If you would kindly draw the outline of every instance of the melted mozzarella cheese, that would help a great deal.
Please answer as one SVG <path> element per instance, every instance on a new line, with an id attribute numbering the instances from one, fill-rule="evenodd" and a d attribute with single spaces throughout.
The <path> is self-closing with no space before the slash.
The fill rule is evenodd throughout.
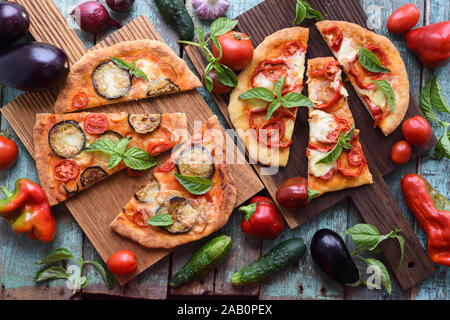
<path id="1" fill-rule="evenodd" d="M 328 142 L 327 136 L 333 130 L 338 127 L 338 124 L 333 116 L 327 113 L 320 110 L 314 110 L 310 112 L 309 124 L 310 126 L 310 136 L 311 142 Z M 328 141 L 331 142 L 333 141 Z"/>
<path id="2" fill-rule="evenodd" d="M 331 84 L 331 86 L 335 91 L 340 90 L 341 95 L 345 97 L 348 97 L 348 93 L 346 89 L 343 85 L 341 87 L 341 82 L 340 84 L 342 70 L 339 70 L 341 71 L 337 72 L 334 80 Z"/>
<path id="3" fill-rule="evenodd" d="M 93 158 L 93 152 L 81 152 L 81 153 L 77 155 L 74 159 L 79 166 L 85 166 L 87 167 L 91 165 Z"/>
<path id="4" fill-rule="evenodd" d="M 383 111 L 385 111 L 387 108 L 387 100 L 383 92 L 380 88 L 377 87 L 376 89 L 372 90 L 369 91 L 367 95 L 370 99 L 374 105 L 378 106 Z"/>
<path id="5" fill-rule="evenodd" d="M 358 52 L 358 48 L 355 48 L 352 44 L 352 40 L 353 39 L 344 37 L 339 51 L 336 54 L 338 60 L 342 63 L 347 62 L 353 59 Z"/>
<path id="6" fill-rule="evenodd" d="M 254 81 L 255 86 L 260 87 L 264 87 L 270 90 L 273 90 L 275 84 L 276 83 L 271 80 L 265 77 L 266 76 L 262 73 L 264 72 L 260 72 L 255 76 Z"/>
<path id="7" fill-rule="evenodd" d="M 305 70 L 305 55 L 303 52 L 302 54 L 298 54 L 292 57 L 289 61 L 290 67 L 292 71 L 288 73 L 288 76 L 286 80 L 287 83 L 290 84 L 296 83 L 302 81 Z"/>
<path id="8" fill-rule="evenodd" d="M 150 80 L 154 80 L 158 78 L 160 74 L 159 70 L 156 64 L 148 60 L 144 59 L 141 59 L 136 61 L 136 66 L 144 72 Z"/>
<path id="9" fill-rule="evenodd" d="M 326 174 L 333 168 L 337 166 L 336 161 L 332 163 L 328 164 L 321 163 L 317 163 L 319 160 L 325 157 L 327 153 L 312 149 L 309 149 L 309 173 L 316 177 L 320 177 Z"/>

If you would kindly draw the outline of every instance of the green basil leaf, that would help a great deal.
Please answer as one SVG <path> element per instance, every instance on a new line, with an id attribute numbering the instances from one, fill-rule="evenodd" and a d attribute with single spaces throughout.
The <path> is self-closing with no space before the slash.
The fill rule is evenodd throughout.
<path id="1" fill-rule="evenodd" d="M 82 276 L 80 279 L 80 287 L 82 288 L 86 287 L 86 286 L 88 283 L 88 278 L 86 276 Z"/>
<path id="2" fill-rule="evenodd" d="M 352 138 L 354 134 L 355 127 L 354 124 L 352 126 L 343 137 L 346 142 L 350 141 Z"/>
<path id="3" fill-rule="evenodd" d="M 243 219 L 247 222 L 256 211 L 257 203 L 252 203 L 248 205 L 240 207 L 239 210 L 240 211 L 244 213 L 244 215 Z"/>
<path id="4" fill-rule="evenodd" d="M 185 189 L 191 193 L 191 194 L 200 195 L 207 193 L 211 188 L 213 184 L 213 181 L 209 179 L 199 176 L 187 176 L 175 173 L 176 174 L 174 174 L 176 178 Z"/>
<path id="5" fill-rule="evenodd" d="M 68 279 L 70 275 L 67 272 L 63 267 L 57 266 L 50 266 L 52 267 L 47 267 L 40 270 L 36 273 L 34 280 L 36 282 L 53 279 Z"/>
<path id="6" fill-rule="evenodd" d="M 216 37 L 220 35 L 228 32 L 234 29 L 238 23 L 238 20 L 231 20 L 224 17 L 220 17 L 217 19 L 211 24 L 210 31 L 211 36 L 215 36 Z"/>
<path id="7" fill-rule="evenodd" d="M 437 80 L 436 76 L 432 79 L 431 84 L 431 90 L 430 94 L 431 102 L 434 107 L 437 111 L 443 112 L 450 113 L 450 108 L 448 103 L 445 97 Z"/>
<path id="8" fill-rule="evenodd" d="M 332 163 L 337 160 L 342 152 L 343 148 L 342 143 L 339 141 L 338 141 L 333 149 L 328 152 L 325 156 L 325 157 L 317 161 L 316 163 L 321 163 L 328 164 Z"/>
<path id="9" fill-rule="evenodd" d="M 102 138 L 95 141 L 83 150 L 86 151 L 100 151 L 107 154 L 112 155 L 117 153 L 117 143 L 111 139 L 107 138 Z"/>
<path id="10" fill-rule="evenodd" d="M 439 120 L 436 115 L 432 107 L 431 100 L 431 82 L 429 79 L 425 84 L 420 93 L 419 100 L 419 106 L 425 117 L 429 122 L 439 122 Z"/>
<path id="11" fill-rule="evenodd" d="M 216 36 L 211 36 L 211 39 L 217 49 L 219 53 L 219 56 L 214 60 L 218 61 L 222 58 L 223 54 L 222 48 L 221 45 Z"/>
<path id="12" fill-rule="evenodd" d="M 279 100 L 275 100 L 269 105 L 265 120 L 268 121 L 272 115 L 281 105 L 281 101 Z"/>
<path id="13" fill-rule="evenodd" d="M 122 59 L 115 57 L 110 57 L 111 60 L 117 65 L 122 68 L 127 70 L 131 70 L 133 68 L 133 64 L 125 61 Z"/>
<path id="14" fill-rule="evenodd" d="M 273 92 L 268 89 L 264 87 L 254 87 L 241 94 L 238 99 L 248 100 L 246 99 L 258 99 L 263 100 L 268 102 L 272 102 L 275 98 Z"/>
<path id="15" fill-rule="evenodd" d="M 396 103 L 395 94 L 392 87 L 388 81 L 384 80 L 373 80 L 375 81 L 371 81 L 376 84 L 376 86 L 382 90 L 386 98 L 388 103 L 391 108 L 391 112 L 395 110 Z"/>
<path id="16" fill-rule="evenodd" d="M 208 74 L 210 73 L 205 73 L 204 78 L 205 85 L 208 91 L 211 92 L 213 88 L 213 81 L 210 75 Z"/>
<path id="17" fill-rule="evenodd" d="M 308 6 L 307 8 L 306 17 L 307 18 L 311 19 L 315 19 L 317 21 L 322 21 L 323 19 L 323 18 L 322 14 L 318 11 Z"/>
<path id="18" fill-rule="evenodd" d="M 203 27 L 199 26 L 197 28 L 198 39 L 199 37 L 199 42 L 200 46 L 204 46 L 205 44 L 205 31 Z"/>
<path id="19" fill-rule="evenodd" d="M 315 108 L 315 105 L 310 99 L 303 95 L 299 93 L 295 92 L 290 92 L 288 93 L 282 97 L 282 103 L 285 108 L 300 107 L 307 107 L 314 106 Z"/>
<path id="20" fill-rule="evenodd" d="M 308 188 L 308 200 L 311 201 L 315 196 L 319 194 L 319 192 L 315 190 L 312 190 Z"/>
<path id="21" fill-rule="evenodd" d="M 126 150 L 123 156 L 123 160 L 126 165 L 131 168 L 137 170 L 145 170 L 154 166 L 157 164 L 157 160 L 153 158 L 150 154 L 140 148 L 134 147 Z"/>
<path id="22" fill-rule="evenodd" d="M 448 131 L 448 126 L 445 126 L 445 128 L 444 132 L 441 137 L 440 137 L 436 146 L 435 145 L 434 153 L 435 157 L 439 160 L 440 160 L 445 156 L 446 158 L 450 158 L 450 139 L 449 134 L 450 136 L 450 131 Z"/>
<path id="23" fill-rule="evenodd" d="M 296 5 L 296 15 L 294 21 L 293 19 L 293 24 L 296 25 L 301 24 L 305 18 L 306 16 L 306 8 L 302 1 L 301 0 L 297 0 Z"/>
<path id="24" fill-rule="evenodd" d="M 277 97 L 277 99 L 280 99 L 281 97 L 281 90 L 285 80 L 285 75 L 283 75 L 283 76 L 279 78 L 275 84 L 273 92 Z"/>
<path id="25" fill-rule="evenodd" d="M 346 231 L 345 234 L 350 235 L 355 244 L 364 248 L 371 251 L 375 249 L 382 240 L 386 239 L 386 236 L 382 236 L 376 227 L 370 224 L 357 224 L 351 228 Z"/>
<path id="26" fill-rule="evenodd" d="M 143 78 L 147 81 L 145 82 L 150 82 L 149 78 L 147 76 L 144 71 L 143 71 L 140 69 L 136 67 L 134 67 L 130 72 L 130 74 L 135 76 L 138 77 Z"/>
<path id="27" fill-rule="evenodd" d="M 122 155 L 114 154 L 112 156 L 111 154 L 108 165 L 108 169 L 111 169 L 118 165 L 122 160 L 123 159 Z"/>
<path id="28" fill-rule="evenodd" d="M 108 287 L 110 289 L 114 288 L 114 278 L 112 274 L 108 269 L 106 265 L 103 260 L 96 260 L 94 261 L 86 261 L 85 263 L 91 264 L 98 271 L 102 277 L 102 278 Z"/>
<path id="29" fill-rule="evenodd" d="M 358 53 L 358 59 L 361 65 L 367 70 L 372 72 L 383 73 L 389 73 L 390 71 L 391 70 L 383 66 L 376 55 L 367 49 L 362 47 L 360 47 Z"/>
<path id="30" fill-rule="evenodd" d="M 115 148 L 117 152 L 121 154 L 125 152 L 127 146 L 132 139 L 131 137 L 125 137 L 127 138 L 122 138 L 117 144 Z"/>
<path id="31" fill-rule="evenodd" d="M 382 262 L 376 259 L 372 258 L 361 258 L 367 265 L 373 268 L 378 275 L 379 275 L 381 284 L 387 289 L 388 293 L 391 293 L 392 289 L 390 277 L 388 272 L 386 268 Z"/>
<path id="32" fill-rule="evenodd" d="M 401 254 L 400 260 L 398 268 L 399 270 L 403 264 L 405 256 L 405 241 L 404 237 L 397 235 L 396 238 L 398 241 L 400 246 Z"/>
<path id="33" fill-rule="evenodd" d="M 166 214 L 157 214 L 153 216 L 148 220 L 147 219 L 147 223 L 153 226 L 169 226 L 173 224 L 173 221 L 170 215 Z"/>
<path id="34" fill-rule="evenodd" d="M 217 77 L 221 83 L 227 86 L 232 87 L 236 87 L 238 82 L 236 74 L 228 67 L 224 65 L 217 63 L 213 65 L 216 72 Z"/>
<path id="35" fill-rule="evenodd" d="M 43 259 L 35 263 L 38 265 L 51 263 L 63 260 L 70 259 L 75 259 L 71 252 L 69 250 L 62 248 L 53 251 L 46 257 Z"/>

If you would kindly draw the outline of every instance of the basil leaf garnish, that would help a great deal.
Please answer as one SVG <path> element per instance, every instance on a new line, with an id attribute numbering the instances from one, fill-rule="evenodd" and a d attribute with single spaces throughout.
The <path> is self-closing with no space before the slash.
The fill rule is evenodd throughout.
<path id="1" fill-rule="evenodd" d="M 311 8 L 305 1 L 301 0 L 297 0 L 296 7 L 296 16 L 293 22 L 294 25 L 299 24 L 306 18 L 312 18 L 316 20 L 316 21 L 320 21 L 323 20 L 322 14 L 318 11 L 314 9 Z"/>
<path id="2" fill-rule="evenodd" d="M 135 147 L 133 148 L 127 149 L 123 155 L 123 160 L 126 165 L 131 168 L 137 170 L 145 170 L 156 165 L 157 164 L 157 160 L 153 158 L 150 154 L 140 148 Z"/>
<path id="3" fill-rule="evenodd" d="M 73 255 L 70 251 L 66 249 L 61 248 L 53 251 L 46 257 L 43 259 L 35 263 L 38 265 L 51 263 L 67 259 L 74 259 Z"/>
<path id="4" fill-rule="evenodd" d="M 431 102 L 434 107 L 437 111 L 443 112 L 450 113 L 450 108 L 448 103 L 445 97 L 437 80 L 437 79 L 436 75 L 431 81 L 431 89 L 430 94 Z"/>
<path id="5" fill-rule="evenodd" d="M 282 97 L 283 105 L 286 108 L 290 108 L 302 106 L 315 106 L 315 104 L 308 98 L 302 94 L 295 92 L 290 92 L 288 93 Z"/>
<path id="6" fill-rule="evenodd" d="M 137 68 L 135 64 L 136 60 L 131 63 L 127 62 L 120 58 L 114 57 L 110 57 L 111 60 L 120 67 L 124 69 L 128 70 L 130 75 L 138 77 L 143 78 L 149 83 L 149 79 L 145 73 L 145 72 L 138 68 Z"/>
<path id="7" fill-rule="evenodd" d="M 372 52 L 365 48 L 361 47 L 360 47 L 358 51 L 358 59 L 361 65 L 367 70 L 372 72 L 381 73 L 389 73 L 390 71 L 391 70 L 383 66 L 376 55 Z"/>
<path id="8" fill-rule="evenodd" d="M 215 71 L 216 69 L 216 73 L 217 77 L 221 83 L 227 86 L 232 87 L 236 87 L 238 82 L 236 74 L 228 67 L 224 65 L 219 63 L 215 63 L 214 66 Z"/>
<path id="9" fill-rule="evenodd" d="M 213 184 L 213 181 L 209 179 L 199 176 L 187 176 L 175 173 L 176 174 L 174 174 L 176 178 L 185 189 L 191 193 L 191 194 L 200 195 L 207 193 L 211 188 Z"/>
<path id="10" fill-rule="evenodd" d="M 388 272 L 386 268 L 383 263 L 376 259 L 372 258 L 362 258 L 361 256 L 361 259 L 379 275 L 381 283 L 387 289 L 388 293 L 392 293 L 392 289 L 390 277 Z M 367 283 L 368 287 L 371 284 Z"/>
<path id="11" fill-rule="evenodd" d="M 68 279 L 70 275 L 68 273 L 63 267 L 57 266 L 49 266 L 51 267 L 46 267 L 38 271 L 35 276 L 34 281 L 37 282 L 53 279 Z"/>
<path id="12" fill-rule="evenodd" d="M 87 261 L 84 263 L 90 264 L 99 272 L 102 278 L 107 285 L 110 290 L 114 287 L 114 278 L 112 274 L 108 269 L 106 265 L 103 260 L 96 260 L 94 261 Z"/>
<path id="13" fill-rule="evenodd" d="M 273 92 L 268 89 L 264 87 L 255 87 L 243 93 L 239 96 L 239 99 L 247 100 L 248 99 L 258 99 L 263 100 L 268 102 L 272 102 L 275 98 Z"/>
<path id="14" fill-rule="evenodd" d="M 274 100 L 269 106 L 266 116 L 265 121 L 268 121 L 272 115 L 281 105 L 281 101 L 277 100 Z"/>
<path id="15" fill-rule="evenodd" d="M 341 154 L 344 148 L 349 150 L 352 146 L 352 145 L 348 143 L 352 138 L 354 133 L 354 125 L 352 125 L 352 126 L 344 136 L 344 132 L 340 132 L 338 140 L 336 144 L 333 149 L 328 152 L 325 156 L 325 157 L 317 161 L 316 163 L 320 163 L 329 164 L 337 160 Z"/>
<path id="16" fill-rule="evenodd" d="M 436 115 L 432 107 L 431 100 L 431 82 L 429 79 L 425 84 L 420 93 L 419 100 L 419 106 L 425 117 L 429 122 L 439 122 L 439 120 Z"/>
<path id="17" fill-rule="evenodd" d="M 373 83 L 375 83 L 378 88 L 382 90 L 392 111 L 394 111 L 396 104 L 395 94 L 392 87 L 388 81 L 384 80 L 374 80 Z"/>
<path id="18" fill-rule="evenodd" d="M 148 220 L 147 219 L 147 223 L 153 226 L 169 226 L 173 224 L 173 221 L 170 215 L 166 214 L 157 214 L 153 216 Z"/>
<path id="19" fill-rule="evenodd" d="M 220 35 L 224 34 L 234 29 L 238 23 L 238 20 L 231 20 L 224 17 L 221 17 L 217 19 L 211 24 L 210 31 L 211 35 L 216 37 Z"/>

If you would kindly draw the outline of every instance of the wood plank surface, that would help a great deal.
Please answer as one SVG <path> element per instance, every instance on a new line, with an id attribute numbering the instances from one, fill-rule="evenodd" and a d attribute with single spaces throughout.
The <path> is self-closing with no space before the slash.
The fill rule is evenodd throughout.
<path id="1" fill-rule="evenodd" d="M 283 214 L 288 224 L 292 228 L 298 226 L 329 207 L 351 195 L 353 200 L 366 221 L 389 231 L 401 225 L 405 238 L 409 239 L 406 243 L 407 258 L 412 262 L 421 261 L 412 269 L 392 269 L 395 275 L 404 289 L 409 288 L 431 275 L 435 270 L 404 216 L 400 208 L 396 203 L 382 177 L 396 168 L 390 157 L 390 151 L 394 143 L 402 138 L 400 127 L 388 137 L 384 137 L 380 130 L 374 130 L 372 126 L 373 120 L 362 104 L 351 85 L 346 82 L 346 87 L 350 94 L 349 101 L 355 121 L 360 129 L 361 144 L 365 147 L 367 160 L 374 178 L 374 184 L 358 188 L 329 193 L 315 199 L 299 213 L 282 209 Z M 295 3 L 291 1 L 282 1 L 268 0 L 237 17 L 239 21 L 238 28 L 250 36 L 255 46 L 267 36 L 280 29 L 292 26 L 295 13 Z M 290 176 L 306 176 L 307 170 L 307 159 L 304 153 L 309 140 L 308 131 L 304 129 L 307 119 L 307 111 L 300 108 L 293 139 L 294 142 L 290 149 L 290 158 L 287 167 L 280 169 L 277 174 L 260 176 L 269 192 L 274 197 L 278 186 Z M 310 1 L 311 6 L 321 11 L 325 19 L 344 20 L 357 23 L 366 27 L 367 17 L 359 3 L 340 0 L 332 0 L 325 3 L 318 1 Z M 317 29 L 310 23 L 305 23 L 310 29 L 310 37 L 307 58 L 332 55 Z M 206 63 L 204 56 L 197 47 L 188 47 L 186 51 L 198 70 L 204 70 Z M 394 265 L 394 259 L 398 253 L 395 247 L 385 245 L 384 252 L 390 265 Z M 227 96 L 214 94 L 215 100 L 222 112 L 227 116 Z M 422 114 L 415 100 L 411 98 L 406 118 Z M 412 157 L 419 155 L 437 142 L 434 136 L 424 148 L 414 148 Z M 387 205 L 386 210 L 381 214 L 379 204 Z M 264 167 L 256 164 L 257 171 Z M 381 190 L 388 191 L 389 195 L 384 195 Z M 368 205 L 371 200 L 373 205 Z"/>
<path id="2" fill-rule="evenodd" d="M 120 283 L 124 283 L 144 270 L 149 266 L 168 254 L 169 250 L 150 250 L 118 235 L 109 229 L 109 224 L 122 207 L 132 196 L 134 191 L 148 180 L 150 172 L 137 179 L 131 178 L 122 173 L 114 176 L 92 187 L 88 192 L 84 192 L 64 202 L 104 260 L 117 250 L 124 247 L 132 248 L 139 257 L 137 272 L 131 276 L 123 277 L 117 277 Z M 101 108 L 102 112 L 126 111 L 130 112 L 186 112 L 191 133 L 195 120 L 206 120 L 213 113 L 195 90 L 171 96 L 166 96 L 146 101 L 116 104 Z M 31 136 L 35 113 L 49 111 L 56 97 L 55 92 L 24 94 L 1 110 L 32 154 Z M 162 40 L 147 18 L 142 15 L 95 46 L 97 47 L 114 44 L 120 41 L 147 38 Z M 237 205 L 241 203 L 257 192 L 262 189 L 262 184 L 248 164 L 233 165 L 234 175 L 239 192 Z M 74 33 L 64 34 L 50 29 L 43 33 L 37 33 L 36 38 L 42 41 L 57 43 L 67 52 L 71 49 L 66 47 L 71 37 L 75 37 Z M 43 0 L 38 4 L 43 6 L 39 13 L 47 12 L 51 15 L 46 18 L 40 16 L 34 21 L 45 21 L 58 14 L 62 15 L 51 0 Z M 22 0 L 22 4 L 27 6 L 29 11 L 37 9 L 30 4 L 36 5 L 36 2 Z M 100 203 L 95 199 L 109 197 L 108 201 Z M 79 58 L 76 53 L 71 59 Z M 164 155 L 160 161 L 164 161 Z M 186 109 L 188 105 L 192 107 Z"/>

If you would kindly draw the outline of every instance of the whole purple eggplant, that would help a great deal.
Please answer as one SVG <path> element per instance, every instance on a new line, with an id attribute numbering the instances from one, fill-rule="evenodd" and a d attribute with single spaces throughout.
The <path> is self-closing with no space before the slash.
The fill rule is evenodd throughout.
<path id="1" fill-rule="evenodd" d="M 10 44 L 18 38 L 24 35 L 28 30 L 30 23 L 29 17 L 27 12 L 24 7 L 18 4 L 10 2 L 6 2 L 4 3 L 0 3 L 0 48 L 4 48 Z"/>
<path id="2" fill-rule="evenodd" d="M 49 44 L 37 42 L 19 44 L 6 49 L 0 52 L 0 84 L 22 90 L 27 91 L 44 91 L 58 86 L 65 78 L 69 70 L 69 64 L 67 56 L 62 50 Z"/>

